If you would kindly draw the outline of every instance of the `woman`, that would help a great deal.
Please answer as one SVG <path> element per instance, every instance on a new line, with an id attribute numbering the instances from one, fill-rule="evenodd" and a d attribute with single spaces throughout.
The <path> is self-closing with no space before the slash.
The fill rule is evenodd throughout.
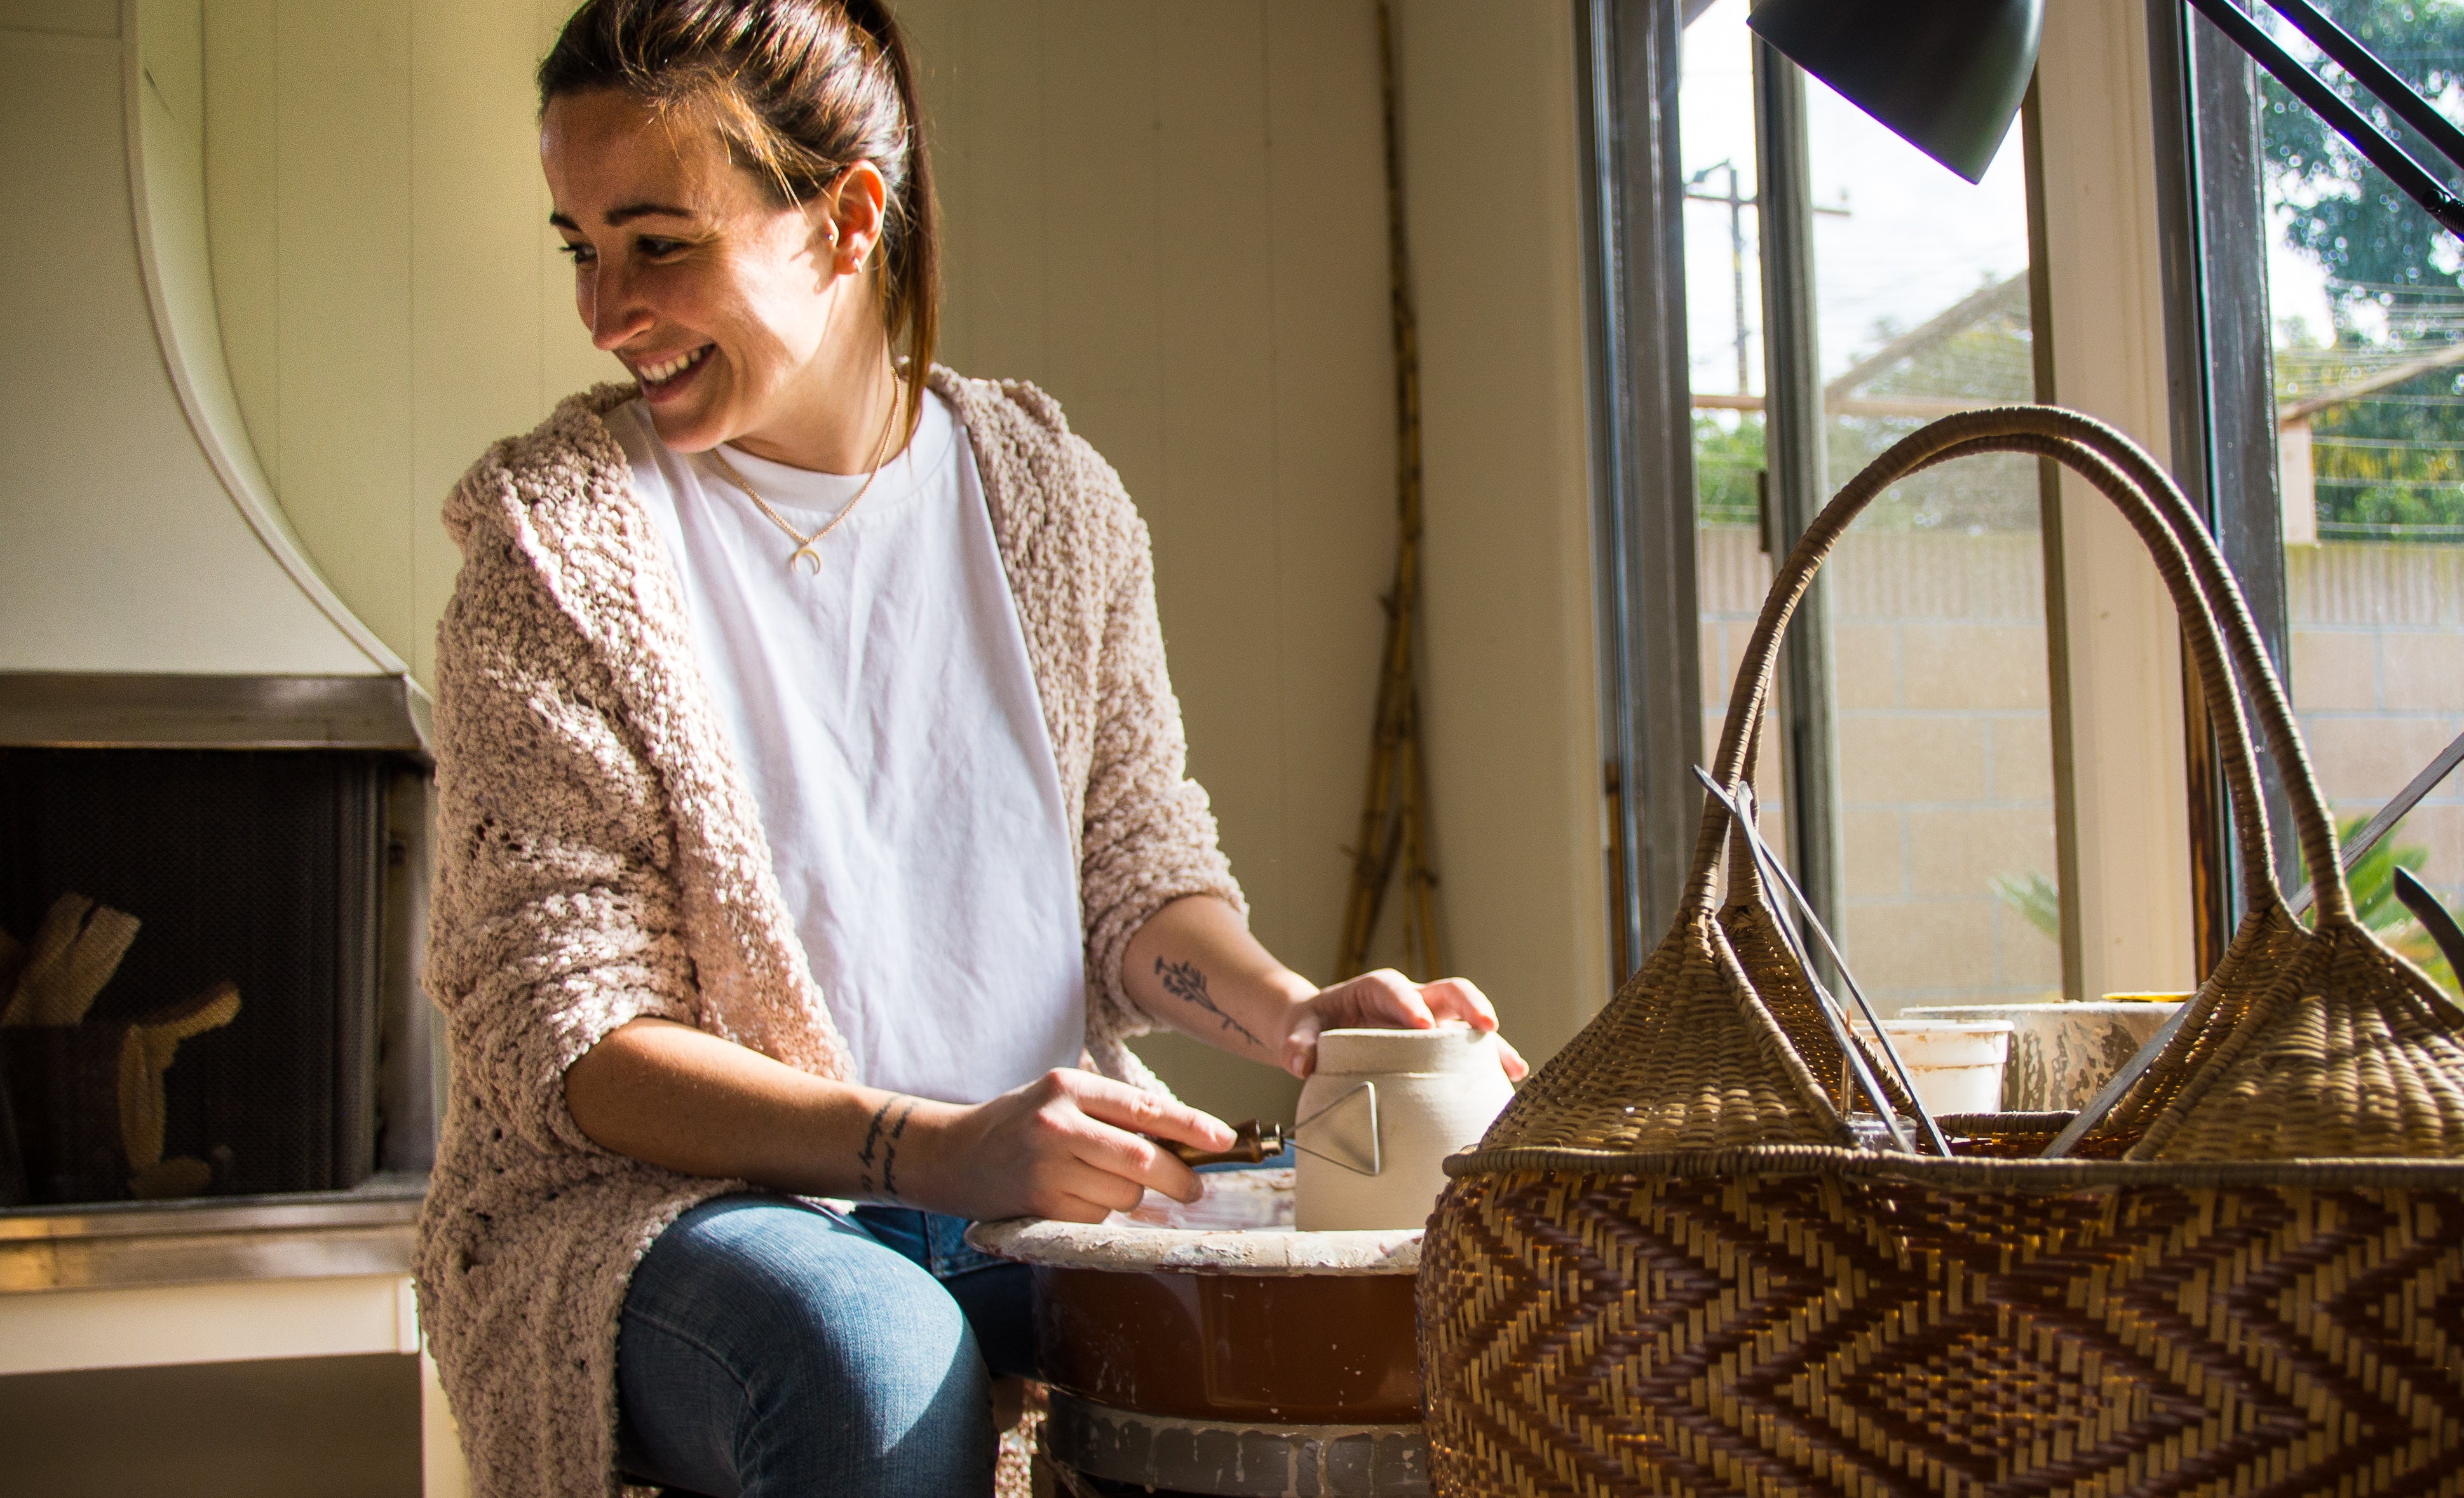
<path id="1" fill-rule="evenodd" d="M 1155 1190 L 1190 1201 L 1198 1182 L 1161 1143 L 1224 1147 L 1230 1131 L 1164 1093 L 1121 1042 L 1157 1021 L 1304 1076 L 1325 1027 L 1495 1021 L 1468 982 L 1411 983 L 1390 971 L 1319 989 L 1252 939 L 1202 792 L 1189 782 L 1154 606 L 1147 535 L 1116 477 L 1033 387 L 966 380 L 935 365 L 936 222 L 907 55 L 876 0 L 589 0 L 540 68 L 542 162 L 584 322 L 636 380 L 568 399 L 537 432 L 494 447 L 448 502 L 464 566 L 439 635 L 437 716 L 442 837 L 429 989 L 451 1015 L 454 1091 L 418 1248 L 421 1309 L 483 1493 L 600 1493 L 622 1478 L 698 1493 L 959 1493 L 987 1487 L 995 1444 L 988 1378 L 1030 1372 L 1020 1281 L 957 1242 L 965 1221 L 1028 1215 L 1093 1222 Z"/>

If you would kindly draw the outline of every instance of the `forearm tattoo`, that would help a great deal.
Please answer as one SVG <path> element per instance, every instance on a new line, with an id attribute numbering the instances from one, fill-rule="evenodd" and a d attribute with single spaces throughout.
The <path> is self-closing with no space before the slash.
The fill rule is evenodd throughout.
<path id="1" fill-rule="evenodd" d="M 1215 1016 L 1223 1030 L 1236 1033 L 1252 1046 L 1264 1047 L 1258 1036 L 1222 1009 L 1212 1000 L 1204 974 L 1193 963 L 1176 963 L 1157 958 L 1155 970 L 1167 992 Z"/>
<path id="2" fill-rule="evenodd" d="M 898 1194 L 894 1179 L 894 1166 L 898 1143 L 915 1105 L 913 1099 L 893 1097 L 886 1101 L 871 1118 L 858 1159 L 863 1168 L 859 1181 L 860 1189 L 869 1195 L 876 1192 L 874 1167 L 878 1161 L 878 1195 L 893 1198 Z M 889 1117 L 894 1108 L 898 1110 L 896 1118 Z"/>

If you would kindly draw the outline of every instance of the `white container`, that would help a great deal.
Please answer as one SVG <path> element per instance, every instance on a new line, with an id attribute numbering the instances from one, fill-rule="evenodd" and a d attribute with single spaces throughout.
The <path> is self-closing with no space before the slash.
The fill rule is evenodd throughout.
<path id="1" fill-rule="evenodd" d="M 1999 1112 L 2013 1026 L 2009 1021 L 1953 1022 L 1924 1019 L 1885 1020 L 1883 1029 L 1911 1072 L 1919 1099 L 1935 1115 Z"/>
<path id="2" fill-rule="evenodd" d="M 1969 1022 L 2005 1020 L 2015 1026 L 2004 1073 L 2001 1108 L 2013 1112 L 2069 1111 L 2083 1107 L 2102 1085 L 2146 1043 L 2180 1005 L 2183 995 L 2157 1002 L 2126 1001 L 1913 1007 L 1903 1011 L 1899 1019 Z"/>
<path id="3" fill-rule="evenodd" d="M 1402 1229 L 1423 1226 L 1446 1182 L 1441 1163 L 1448 1155 L 1476 1143 L 1513 1095 L 1491 1037 L 1451 1021 L 1429 1030 L 1336 1028 L 1320 1037 L 1316 1067 L 1300 1095 L 1294 1137 L 1298 1145 L 1294 1226 L 1303 1231 Z"/>

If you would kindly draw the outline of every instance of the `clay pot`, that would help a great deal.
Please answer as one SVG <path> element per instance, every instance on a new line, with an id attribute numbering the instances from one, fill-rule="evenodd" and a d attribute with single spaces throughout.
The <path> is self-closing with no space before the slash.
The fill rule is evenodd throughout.
<path id="1" fill-rule="evenodd" d="M 1321 1035 L 1316 1067 L 1300 1095 L 1294 1136 L 1298 1143 L 1296 1226 L 1304 1231 L 1417 1228 L 1424 1224 L 1446 1182 L 1441 1162 L 1450 1154 L 1476 1143 L 1513 1095 L 1491 1037 L 1451 1021 L 1433 1029 L 1336 1029 Z"/>
<path id="2" fill-rule="evenodd" d="M 1110 1407 L 1195 1419 L 1347 1423 L 1412 1421 L 1419 1419 L 1420 1392 L 1414 1355 L 1414 1277 L 1404 1274 L 1361 1277 L 1114 1272 L 1037 1266 L 1032 1272 L 1035 1333 L 1043 1377 L 1053 1385 Z"/>

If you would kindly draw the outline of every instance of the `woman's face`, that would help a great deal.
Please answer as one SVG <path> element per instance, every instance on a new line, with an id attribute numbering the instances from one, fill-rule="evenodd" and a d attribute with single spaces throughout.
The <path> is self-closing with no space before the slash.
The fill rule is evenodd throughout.
<path id="1" fill-rule="evenodd" d="M 627 93 L 603 91 L 559 97 L 543 112 L 540 154 L 554 207 L 551 219 L 574 261 L 577 308 L 599 348 L 613 353 L 636 376 L 663 443 L 690 452 L 748 437 L 755 452 L 793 452 L 799 414 L 811 412 L 832 366 L 869 331 L 874 348 L 881 345 L 880 319 L 856 272 L 879 227 L 877 207 L 847 187 L 858 176 L 878 176 L 862 167 L 807 204 L 778 207 L 712 132 L 660 122 Z"/>

